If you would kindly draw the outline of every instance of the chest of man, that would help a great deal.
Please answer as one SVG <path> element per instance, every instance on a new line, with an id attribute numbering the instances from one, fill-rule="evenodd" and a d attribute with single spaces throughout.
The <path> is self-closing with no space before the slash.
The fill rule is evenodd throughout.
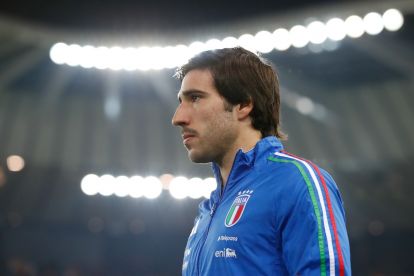
<path id="1" fill-rule="evenodd" d="M 223 274 L 238 275 L 267 275 L 275 273 L 278 265 L 283 266 L 279 245 L 280 240 L 275 221 L 274 212 L 278 205 L 275 201 L 274 192 L 263 179 L 254 178 L 239 182 L 235 187 L 225 189 L 222 196 L 210 201 L 200 208 L 200 212 L 187 245 L 183 271 L 185 275 L 218 275 Z"/>

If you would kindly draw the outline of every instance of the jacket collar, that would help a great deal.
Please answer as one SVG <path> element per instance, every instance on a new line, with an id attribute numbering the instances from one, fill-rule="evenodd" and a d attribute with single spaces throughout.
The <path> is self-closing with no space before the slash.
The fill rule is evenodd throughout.
<path id="1" fill-rule="evenodd" d="M 283 146 L 280 141 L 274 136 L 268 136 L 258 141 L 254 148 L 247 152 L 243 152 L 240 148 L 237 152 L 234 159 L 232 168 L 230 172 L 229 177 L 227 181 L 226 186 L 232 186 L 236 183 L 248 173 L 250 169 L 254 167 L 256 163 L 266 159 L 261 157 L 266 156 L 273 152 L 282 150 Z M 217 164 L 213 162 L 212 164 L 212 168 L 217 184 L 217 190 L 215 191 L 221 192 L 221 178 L 220 169 Z"/>

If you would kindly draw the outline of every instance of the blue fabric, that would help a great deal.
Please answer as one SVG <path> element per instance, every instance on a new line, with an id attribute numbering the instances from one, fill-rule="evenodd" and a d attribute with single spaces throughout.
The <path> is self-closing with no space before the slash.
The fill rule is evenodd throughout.
<path id="1" fill-rule="evenodd" d="M 327 275 L 339 275 L 338 252 L 333 231 L 332 223 L 328 220 L 332 238 L 334 265 L 331 270 L 326 234 L 326 229 L 322 227 L 323 237 L 318 239 L 318 221 L 309 191 L 303 175 L 291 158 L 275 156 L 275 152 L 280 152 L 284 147 L 276 137 L 266 137 L 258 142 L 255 148 L 245 153 L 240 150 L 236 154 L 233 166 L 223 191 L 221 191 L 220 170 L 216 164 L 211 164 L 218 184 L 217 189 L 211 193 L 210 199 L 202 201 L 199 206 L 199 214 L 195 220 L 194 227 L 189 237 L 184 255 L 182 275 L 321 275 L 321 263 L 325 263 Z M 345 222 L 345 216 L 341 196 L 334 181 L 325 171 L 321 170 L 328 188 L 345 267 L 345 275 L 351 275 L 349 245 Z M 232 205 L 244 210 L 239 220 L 229 218 Z M 272 155 L 288 162 L 275 162 L 269 159 Z M 317 209 L 322 210 L 321 203 L 317 201 Z M 311 176 L 307 174 L 311 184 L 314 185 Z M 321 248 L 323 248 L 323 258 L 321 262 Z M 324 203 L 327 213 L 329 207 Z M 315 185 L 312 190 L 317 194 Z"/>

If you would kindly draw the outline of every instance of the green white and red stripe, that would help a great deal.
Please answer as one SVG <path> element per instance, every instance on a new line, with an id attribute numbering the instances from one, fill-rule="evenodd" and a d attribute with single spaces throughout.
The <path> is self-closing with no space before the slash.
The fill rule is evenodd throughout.
<path id="1" fill-rule="evenodd" d="M 275 155 L 282 158 L 270 157 L 269 159 L 276 162 L 291 163 L 297 167 L 305 181 L 311 200 L 317 220 L 318 228 L 318 241 L 321 264 L 321 275 L 327 275 L 325 257 L 325 240 L 328 248 L 329 264 L 329 275 L 334 276 L 335 274 L 335 257 L 331 229 L 331 224 L 334 237 L 338 259 L 339 271 L 340 276 L 344 275 L 344 263 L 340 244 L 336 226 L 335 219 L 331 203 L 328 189 L 324 178 L 317 166 L 308 161 L 283 151 L 284 152 L 276 152 Z M 328 219 L 327 210 L 328 208 L 329 216 L 329 221 Z M 317 196 L 315 193 L 314 188 L 316 188 Z M 323 226 L 324 231 L 321 230 Z"/>

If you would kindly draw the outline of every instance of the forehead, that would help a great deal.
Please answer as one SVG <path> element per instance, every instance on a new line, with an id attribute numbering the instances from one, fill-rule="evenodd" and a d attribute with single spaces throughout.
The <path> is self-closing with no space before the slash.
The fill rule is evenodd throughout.
<path id="1" fill-rule="evenodd" d="M 201 91 L 209 93 L 218 93 L 218 92 L 214 84 L 214 80 L 211 72 L 207 69 L 195 69 L 188 72 L 185 76 L 182 81 L 180 90 L 177 96 L 180 96 L 183 92 L 190 91 Z"/>

